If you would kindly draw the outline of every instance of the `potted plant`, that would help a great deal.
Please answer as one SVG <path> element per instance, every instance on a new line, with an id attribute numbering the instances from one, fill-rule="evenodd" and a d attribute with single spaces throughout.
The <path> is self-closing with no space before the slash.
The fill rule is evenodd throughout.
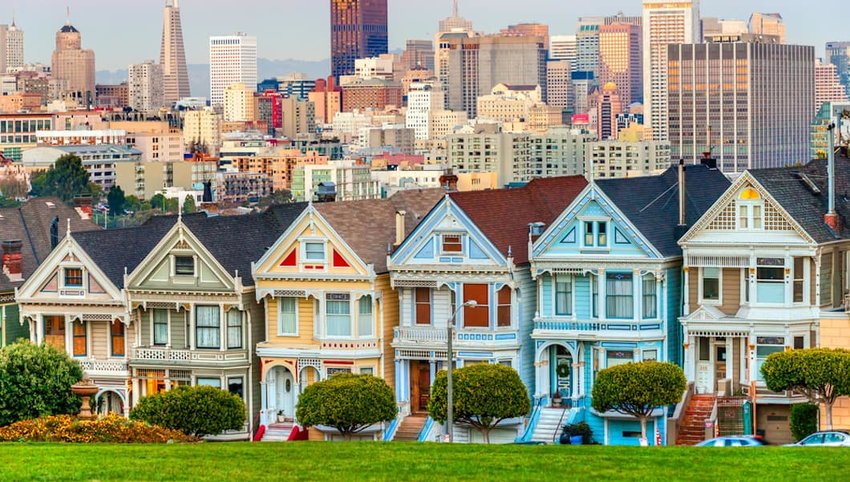
<path id="1" fill-rule="evenodd" d="M 562 398 L 560 392 L 561 391 L 556 391 L 552 398 L 552 406 L 555 408 L 560 408 L 562 405 Z"/>
<path id="2" fill-rule="evenodd" d="M 560 442 L 563 446 L 567 444 L 574 445 L 580 445 L 590 443 L 592 440 L 592 430 L 586 422 L 578 422 L 574 424 L 568 424 L 564 426 L 562 434 L 560 438 Z"/>
<path id="3" fill-rule="evenodd" d="M 281 410 L 277 412 L 277 422 L 280 423 L 284 423 L 286 420 L 285 415 L 283 410 Z"/>

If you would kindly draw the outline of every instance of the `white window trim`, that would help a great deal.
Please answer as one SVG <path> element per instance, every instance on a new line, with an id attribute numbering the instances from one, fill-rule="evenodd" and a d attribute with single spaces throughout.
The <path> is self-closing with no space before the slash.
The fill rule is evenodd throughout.
<path id="1" fill-rule="evenodd" d="M 758 200 L 753 200 L 747 201 L 741 200 L 737 200 L 735 206 L 735 219 L 736 229 L 744 231 L 765 231 L 765 203 L 763 199 Z M 761 228 L 754 228 L 754 206 L 761 206 Z M 740 224 L 740 208 L 745 206 L 747 213 L 747 219 L 748 225 L 746 228 L 742 228 Z"/>
<path id="2" fill-rule="evenodd" d="M 346 293 L 336 292 L 330 292 L 325 294 L 322 301 L 324 305 L 324 314 L 323 318 L 324 338 L 328 339 L 351 340 L 356 338 L 356 332 L 357 328 L 356 321 L 356 315 L 354 311 L 356 307 L 353 299 L 354 297 L 350 292 Z M 327 305 L 328 301 L 327 296 L 329 294 L 345 294 L 349 295 L 349 299 L 347 301 L 349 305 L 349 335 L 329 335 L 328 324 L 328 314 Z M 343 301 L 341 300 L 329 300 L 332 301 Z"/>
<path id="3" fill-rule="evenodd" d="M 201 376 L 194 375 L 192 378 L 192 386 L 200 386 L 197 381 L 200 379 L 207 379 L 211 380 L 214 379 L 218 379 L 220 384 L 219 389 L 224 389 L 226 381 L 224 377 L 220 376 L 219 377 L 213 376 L 209 376 L 199 375 Z M 244 390 L 244 384 L 243 387 Z"/>
<path id="4" fill-rule="evenodd" d="M 611 249 L 611 218 L 607 217 L 592 216 L 580 218 L 578 220 L 581 224 L 580 237 L 580 248 L 586 250 L 592 250 L 607 251 Z M 601 223 L 606 223 L 606 243 L 603 245 L 596 244 L 598 240 L 598 228 Z M 594 243 L 588 246 L 585 242 L 585 237 L 587 233 L 585 224 L 589 222 L 593 223 L 593 237 Z"/>
<path id="5" fill-rule="evenodd" d="M 718 279 L 718 299 L 716 300 L 704 299 L 703 294 L 704 267 L 699 267 L 698 288 L 698 299 L 700 304 L 704 305 L 719 306 L 723 304 L 723 267 L 718 267 L 719 272 Z"/>
<path id="6" fill-rule="evenodd" d="M 443 232 L 438 234 L 439 254 L 443 256 L 463 256 L 465 257 L 468 251 L 467 246 L 467 241 L 468 237 L 466 232 Z M 448 252 L 443 250 L 443 238 L 446 236 L 456 236 L 460 238 L 461 250 L 460 252 Z"/>
<path id="7" fill-rule="evenodd" d="M 661 298 L 661 293 L 663 290 L 664 285 L 663 281 L 659 281 L 659 276 L 654 272 L 647 272 L 642 275 L 639 275 L 640 282 L 640 286 L 638 290 L 640 298 L 640 303 L 639 310 L 637 313 L 637 319 L 644 321 L 657 321 L 662 319 L 662 314 L 663 308 L 660 304 Z M 644 300 L 645 294 L 643 288 L 644 278 L 652 274 L 655 287 L 655 317 L 649 318 L 644 317 Z"/>
<path id="8" fill-rule="evenodd" d="M 357 309 L 355 326 L 357 330 L 353 337 L 354 338 L 367 340 L 376 338 L 375 319 L 375 311 L 376 305 L 374 295 L 370 294 L 364 294 L 357 298 Z M 371 326 L 370 330 L 371 334 L 367 336 L 361 337 L 360 332 L 360 306 L 361 300 L 366 297 L 369 297 L 371 301 L 370 303 L 371 307 Z"/>
<path id="9" fill-rule="evenodd" d="M 298 259 L 300 265 L 322 264 L 327 271 L 328 266 L 328 260 L 329 256 L 328 249 L 328 240 L 325 238 L 301 238 L 299 241 L 299 254 Z M 311 244 L 316 243 L 323 244 L 324 256 L 323 260 L 313 260 L 307 259 L 306 252 L 306 246 L 309 242 Z"/>
<path id="10" fill-rule="evenodd" d="M 199 274 L 199 266 L 198 259 L 194 252 L 188 252 L 184 253 L 176 252 L 172 252 L 170 255 L 170 273 L 172 277 L 180 279 L 197 278 Z M 191 257 L 193 260 L 193 275 L 179 274 L 176 273 L 176 257 Z"/>
<path id="11" fill-rule="evenodd" d="M 791 292 L 789 295 L 789 273 L 785 272 L 790 268 L 787 265 L 787 258 L 784 266 L 763 266 L 755 265 L 753 277 L 753 290 L 750 297 L 750 304 L 761 307 L 782 307 L 792 303 L 788 297 L 791 296 L 791 300 L 793 300 L 793 279 L 790 279 L 791 288 Z M 758 273 L 758 268 L 775 268 L 783 270 L 783 277 L 781 283 L 783 287 L 783 302 L 779 303 L 763 302 L 758 299 L 758 286 L 759 282 Z M 777 258 L 784 258 L 784 256 L 774 256 Z M 793 272 L 793 268 L 792 266 L 789 271 Z M 780 284 L 778 281 L 774 284 Z"/>
<path id="12" fill-rule="evenodd" d="M 246 336 L 245 330 L 247 323 L 245 312 L 236 308 L 235 312 L 239 313 L 240 321 L 240 347 L 231 347 L 229 343 L 229 332 L 230 328 L 229 321 L 229 314 L 235 310 L 232 308 L 225 313 L 225 342 L 226 350 L 244 350 L 246 347 Z M 297 312 L 297 305 L 296 307 L 296 314 Z M 297 321 L 296 323 L 296 330 L 297 328 Z"/>
<path id="13" fill-rule="evenodd" d="M 282 337 L 296 337 L 300 336 L 299 300 L 301 299 L 297 297 L 280 297 L 276 298 L 277 306 L 277 317 L 276 322 L 277 326 L 276 328 L 277 336 Z M 285 298 L 293 298 L 295 301 L 295 329 L 294 333 L 284 333 L 282 330 L 281 316 L 283 304 L 282 301 Z"/>
<path id="14" fill-rule="evenodd" d="M 59 263 L 59 278 L 58 289 L 59 291 L 67 289 L 76 290 L 81 290 L 88 294 L 88 273 L 84 266 L 78 263 Z M 77 269 L 81 270 L 81 278 L 82 282 L 80 286 L 70 286 L 65 284 L 66 276 L 66 269 Z"/>
<path id="15" fill-rule="evenodd" d="M 791 288 L 790 301 L 793 306 L 805 306 L 811 304 L 810 283 L 809 279 L 811 266 L 810 258 L 806 256 L 791 256 L 791 273 L 790 282 Z M 798 258 L 802 259 L 803 263 L 803 274 L 802 279 L 803 285 L 802 302 L 794 302 L 794 284 L 797 279 L 797 274 L 794 268 L 794 260 Z"/>
<path id="16" fill-rule="evenodd" d="M 172 344 L 172 323 L 171 310 L 163 308 L 152 308 L 150 311 L 149 323 L 150 327 L 150 347 L 160 347 L 171 348 Z M 167 340 L 165 345 L 159 345 L 155 344 L 155 312 L 160 310 L 164 311 L 166 312 Z"/>

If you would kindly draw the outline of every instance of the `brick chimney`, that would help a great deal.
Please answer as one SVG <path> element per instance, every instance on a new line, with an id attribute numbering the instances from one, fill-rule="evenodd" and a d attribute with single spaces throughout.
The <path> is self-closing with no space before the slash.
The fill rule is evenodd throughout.
<path id="1" fill-rule="evenodd" d="M 2 254 L 3 272 L 8 276 L 9 280 L 14 282 L 19 281 L 23 281 L 22 268 L 22 240 L 4 240 L 2 242 L 3 256 Z"/>
<path id="2" fill-rule="evenodd" d="M 444 174 L 440 176 L 439 181 L 441 186 L 449 192 L 458 192 L 458 183 L 459 179 L 458 176 L 453 173 L 452 169 L 447 169 Z"/>
<path id="3" fill-rule="evenodd" d="M 824 221 L 836 234 L 839 230 L 839 218 L 837 213 L 828 213 L 824 215 Z"/>
<path id="4" fill-rule="evenodd" d="M 395 239 L 394 247 L 399 247 L 405 238 L 405 224 L 406 212 L 402 210 L 396 212 L 396 216 L 395 218 L 396 222 Z"/>

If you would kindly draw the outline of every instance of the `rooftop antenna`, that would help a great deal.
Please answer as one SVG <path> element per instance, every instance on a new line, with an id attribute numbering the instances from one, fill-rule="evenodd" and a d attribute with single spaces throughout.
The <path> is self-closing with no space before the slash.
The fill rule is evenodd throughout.
<path id="1" fill-rule="evenodd" d="M 456 18 L 459 17 L 459 11 L 458 4 L 458 0 L 453 0 L 453 3 L 452 16 Z"/>
<path id="2" fill-rule="evenodd" d="M 66 6 L 66 26 L 70 26 L 71 25 L 70 12 L 70 6 Z"/>

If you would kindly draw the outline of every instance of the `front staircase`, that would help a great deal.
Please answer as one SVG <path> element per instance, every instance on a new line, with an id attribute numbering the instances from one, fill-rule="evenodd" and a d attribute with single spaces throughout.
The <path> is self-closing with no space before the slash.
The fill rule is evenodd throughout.
<path id="1" fill-rule="evenodd" d="M 295 426 L 294 422 L 288 421 L 287 422 L 273 423 L 268 425 L 261 441 L 264 442 L 286 442 Z"/>
<path id="2" fill-rule="evenodd" d="M 403 419 L 396 431 L 393 441 L 410 441 L 414 442 L 418 441 L 420 433 L 427 419 L 427 415 L 421 414 L 411 414 Z"/>
<path id="3" fill-rule="evenodd" d="M 534 429 L 531 440 L 534 442 L 551 444 L 556 442 L 562 432 L 563 426 L 566 422 L 568 408 L 541 408 L 540 416 Z"/>
<path id="4" fill-rule="evenodd" d="M 686 410 L 678 432 L 676 443 L 678 445 L 694 445 L 705 440 L 705 429 L 706 423 L 709 419 L 716 402 L 716 397 L 713 395 L 694 395 L 691 399 Z"/>

